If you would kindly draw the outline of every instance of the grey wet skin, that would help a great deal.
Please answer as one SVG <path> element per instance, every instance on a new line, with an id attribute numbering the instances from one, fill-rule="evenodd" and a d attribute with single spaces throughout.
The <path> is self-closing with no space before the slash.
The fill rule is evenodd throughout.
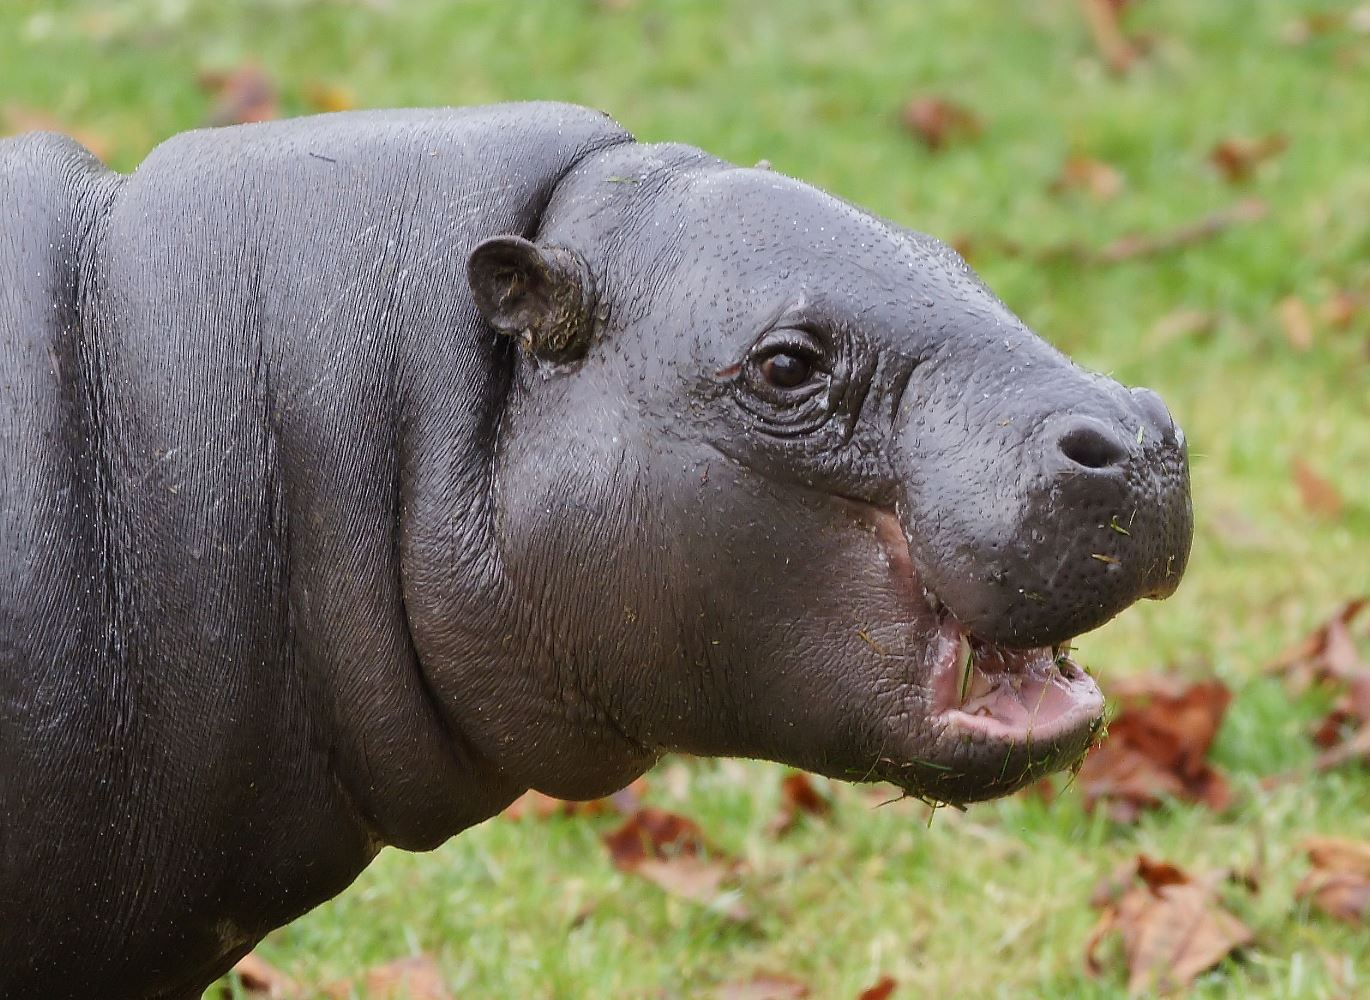
<path id="1" fill-rule="evenodd" d="M 736 168 L 689 147 L 639 144 L 602 114 L 541 103 L 462 110 L 351 113 L 176 136 L 127 177 L 111 174 L 69 139 L 38 135 L 0 142 L 0 455 L 0 996 L 192 997 L 264 934 L 345 887 L 383 845 L 422 850 L 491 815 L 528 787 L 571 798 L 606 794 L 671 750 L 768 758 L 851 780 L 886 779 L 930 800 L 964 802 L 1004 793 L 1078 758 L 1096 731 L 1103 701 L 1061 647 L 1138 599 L 1170 594 L 1184 570 L 1191 530 L 1184 440 L 1158 397 L 1080 370 L 1017 320 L 948 249 L 778 174 Z"/>

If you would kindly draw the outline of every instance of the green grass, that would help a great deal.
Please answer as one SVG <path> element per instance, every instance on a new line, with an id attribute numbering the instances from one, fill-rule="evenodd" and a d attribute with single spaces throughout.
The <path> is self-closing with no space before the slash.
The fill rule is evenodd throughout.
<path id="1" fill-rule="evenodd" d="M 1281 37 L 1295 15 L 1341 4 L 1159 0 L 1136 4 L 1130 25 L 1155 39 L 1149 57 L 1123 80 L 1102 71 L 1073 1 L 927 0 L 917 3 L 672 3 L 209 0 L 7 2 L 0 6 L 0 116 L 39 111 L 102 142 L 112 164 L 129 169 L 162 137 L 206 121 L 210 101 L 195 83 L 199 72 L 257 60 L 279 85 L 284 114 L 307 113 L 317 85 L 345 86 L 360 107 L 557 98 L 606 108 L 644 139 L 687 141 L 744 164 L 761 159 L 905 224 L 982 247 L 972 261 L 1012 308 L 1083 363 L 1162 392 L 1191 438 L 1197 533 L 1190 575 L 1173 601 L 1136 608 L 1082 642 L 1083 658 L 1104 675 L 1158 668 L 1216 672 L 1238 691 L 1215 753 L 1240 793 L 1228 817 L 1176 805 L 1125 829 L 1084 814 L 1071 792 L 1049 807 L 1027 797 L 935 817 L 911 802 L 875 810 L 856 788 L 839 788 L 837 816 L 778 843 L 767 831 L 781 770 L 766 764 L 674 763 L 676 781 L 656 780 L 651 800 L 696 818 L 714 839 L 750 864 L 742 889 L 757 918 L 741 927 L 612 870 L 597 839 L 607 820 L 491 821 L 424 857 L 387 852 L 346 894 L 266 940 L 261 954 L 302 980 L 317 983 L 418 949 L 436 954 L 456 996 L 696 996 L 720 980 L 772 969 L 810 980 L 816 997 L 852 996 L 887 972 L 900 981 L 899 997 L 1121 996 L 1122 975 L 1087 981 L 1080 962 L 1093 882 L 1139 850 L 1195 867 L 1262 864 L 1263 891 L 1231 902 L 1258 935 L 1258 946 L 1199 981 L 1197 996 L 1328 997 L 1366 991 L 1370 952 L 1366 931 L 1335 925 L 1292 902 L 1302 836 L 1315 832 L 1370 837 L 1370 773 L 1354 768 L 1265 792 L 1258 778 L 1309 761 L 1306 727 L 1326 705 L 1323 696 L 1292 699 L 1258 667 L 1347 596 L 1370 589 L 1370 319 L 1363 309 L 1349 329 L 1319 328 L 1311 351 L 1297 352 L 1283 338 L 1275 304 L 1293 294 L 1315 305 L 1338 287 L 1370 293 L 1370 36 L 1340 30 L 1295 47 Z M 1106 266 L 1005 251 L 1004 246 L 1102 245 L 1126 233 L 1174 228 L 1248 196 L 1265 201 L 1267 217 L 1171 254 Z M 898 108 L 913 93 L 949 95 L 985 118 L 984 135 L 933 156 L 899 129 Z M 1284 133 L 1289 149 L 1236 188 L 1214 173 L 1206 154 L 1223 137 Z M 1107 159 L 1126 175 L 1125 192 L 1107 203 L 1047 189 L 1069 154 Z M 1346 499 L 1337 518 L 1304 510 L 1289 473 L 1292 458 L 1304 456 Z M 1163 339 L 1153 332 L 1178 309 L 1212 313 L 1209 332 Z M 1360 979 L 1338 987 L 1322 956 L 1345 956 Z"/>

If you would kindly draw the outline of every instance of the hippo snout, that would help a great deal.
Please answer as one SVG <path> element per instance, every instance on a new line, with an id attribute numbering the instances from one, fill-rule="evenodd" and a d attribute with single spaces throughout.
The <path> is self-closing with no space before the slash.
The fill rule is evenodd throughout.
<path id="1" fill-rule="evenodd" d="M 977 637 L 1007 647 L 1056 646 L 1099 626 L 1139 599 L 1168 597 L 1180 583 L 1193 535 L 1185 438 L 1161 398 L 1148 388 L 1127 389 L 1113 381 L 1076 371 L 1067 379 L 1057 374 L 1048 393 L 1005 391 L 999 407 L 977 409 L 977 422 L 964 421 L 965 431 L 956 443 L 927 448 L 926 413 L 912 434 L 906 433 L 907 494 L 900 513 L 923 584 Z M 1025 397 L 1039 400 L 1036 412 L 1012 412 Z"/>

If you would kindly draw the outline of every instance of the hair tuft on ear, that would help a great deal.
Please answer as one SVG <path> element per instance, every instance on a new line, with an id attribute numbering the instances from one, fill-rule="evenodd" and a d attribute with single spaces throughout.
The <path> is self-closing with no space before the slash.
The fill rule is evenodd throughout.
<path id="1" fill-rule="evenodd" d="M 495 331 L 515 338 L 526 351 L 540 360 L 562 363 L 584 356 L 594 330 L 596 313 L 593 284 L 587 265 L 577 253 L 558 247 L 542 247 L 520 236 L 506 235 L 485 240 L 472 251 L 467 268 L 469 282 L 478 310 Z"/>

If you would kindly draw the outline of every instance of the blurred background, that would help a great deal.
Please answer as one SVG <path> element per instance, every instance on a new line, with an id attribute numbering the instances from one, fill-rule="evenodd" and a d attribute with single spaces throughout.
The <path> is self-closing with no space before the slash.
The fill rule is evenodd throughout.
<path id="1" fill-rule="evenodd" d="M 426 856 L 386 852 L 349 892 L 263 942 L 243 976 L 220 987 L 228 996 L 695 997 L 1115 996 L 1155 987 L 1207 996 L 1346 997 L 1370 995 L 1370 727 L 1366 624 L 1354 599 L 1370 593 L 1370 5 L 1309 0 L 1091 0 L 874 2 L 579 0 L 456 2 L 437 0 L 5 0 L 0 6 L 0 131 L 68 131 L 118 170 L 132 170 L 155 144 L 177 130 L 355 108 L 556 99 L 605 109 L 643 140 L 689 142 L 744 165 L 760 161 L 955 245 L 1017 314 L 1084 364 L 1162 393 L 1191 440 L 1197 532 L 1190 573 L 1174 600 L 1137 608 L 1081 642 L 1080 654 L 1117 702 L 1110 740 L 1079 774 L 964 813 L 747 762 L 672 759 L 615 799 L 576 808 L 534 798 Z"/>

